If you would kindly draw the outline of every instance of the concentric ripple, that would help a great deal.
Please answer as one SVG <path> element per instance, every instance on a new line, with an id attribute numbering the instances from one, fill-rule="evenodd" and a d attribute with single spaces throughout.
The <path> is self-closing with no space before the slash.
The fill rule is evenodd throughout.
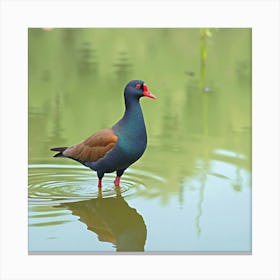
<path id="1" fill-rule="evenodd" d="M 31 164 L 29 167 L 29 184 L 28 188 L 29 198 L 29 202 L 33 204 L 41 204 L 59 202 L 74 201 L 98 197 L 97 178 L 96 173 L 82 166 L 74 165 L 35 164 Z M 164 181 L 164 179 L 152 173 L 129 168 L 123 177 L 121 183 L 120 192 L 122 196 L 128 196 L 144 190 L 146 187 L 144 183 L 146 179 L 160 181 Z M 105 174 L 103 180 L 102 197 L 111 197 L 116 195 L 115 187 L 113 182 L 115 177 L 115 173 Z"/>

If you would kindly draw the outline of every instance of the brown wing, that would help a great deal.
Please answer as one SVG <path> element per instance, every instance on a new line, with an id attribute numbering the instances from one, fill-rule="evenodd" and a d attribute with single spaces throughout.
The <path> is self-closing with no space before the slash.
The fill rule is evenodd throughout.
<path id="1" fill-rule="evenodd" d="M 74 145 L 66 149 L 63 153 L 63 155 L 69 157 L 83 161 L 96 161 L 101 158 L 116 145 L 118 138 L 114 133 L 112 129 L 108 128 L 95 133 L 82 142 Z"/>

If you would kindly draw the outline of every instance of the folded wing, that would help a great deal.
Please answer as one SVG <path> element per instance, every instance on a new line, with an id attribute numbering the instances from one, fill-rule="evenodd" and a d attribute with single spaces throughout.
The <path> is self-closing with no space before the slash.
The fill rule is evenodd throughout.
<path id="1" fill-rule="evenodd" d="M 66 149 L 62 152 L 63 156 L 72 158 L 83 162 L 86 161 L 93 162 L 105 156 L 105 154 L 112 150 L 116 144 L 118 139 L 111 128 L 107 128 L 95 133 L 82 142 L 74 145 Z"/>

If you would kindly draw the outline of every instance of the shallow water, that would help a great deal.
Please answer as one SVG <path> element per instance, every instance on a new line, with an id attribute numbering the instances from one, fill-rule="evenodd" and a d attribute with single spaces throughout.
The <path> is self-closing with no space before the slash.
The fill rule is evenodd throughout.
<path id="1" fill-rule="evenodd" d="M 251 253 L 251 31 L 247 29 L 223 29 L 213 30 L 213 36 L 207 40 L 207 74 L 201 91 L 199 29 L 141 29 L 137 30 L 101 29 L 54 29 L 48 32 L 40 29 L 29 29 L 29 168 L 28 204 L 29 208 L 29 253 L 51 252 L 78 253 L 93 253 L 123 251 L 131 251 L 187 253 Z M 99 129 L 113 125 L 123 114 L 123 87 L 127 81 L 136 78 L 144 79 L 157 100 L 141 100 L 148 133 L 148 147 L 143 157 L 125 172 L 118 190 L 113 183 L 115 174 L 105 174 L 102 194 L 98 191 L 96 173 L 70 159 L 53 158 L 53 153 L 48 150 L 52 147 L 70 145 L 80 141 Z M 135 35 L 142 37 L 145 44 L 135 48 L 132 42 Z M 111 44 L 105 44 L 110 38 Z"/>

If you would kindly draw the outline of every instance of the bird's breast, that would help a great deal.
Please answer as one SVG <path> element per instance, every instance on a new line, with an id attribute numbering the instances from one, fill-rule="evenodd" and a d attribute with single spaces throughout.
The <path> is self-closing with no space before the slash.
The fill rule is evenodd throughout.
<path id="1" fill-rule="evenodd" d="M 125 157 L 132 159 L 130 160 L 138 159 L 144 152 L 146 148 L 147 144 L 147 141 L 146 132 L 145 135 L 132 135 L 134 136 L 128 135 L 123 135 L 118 138 L 118 142 L 117 144 L 123 152 Z"/>

